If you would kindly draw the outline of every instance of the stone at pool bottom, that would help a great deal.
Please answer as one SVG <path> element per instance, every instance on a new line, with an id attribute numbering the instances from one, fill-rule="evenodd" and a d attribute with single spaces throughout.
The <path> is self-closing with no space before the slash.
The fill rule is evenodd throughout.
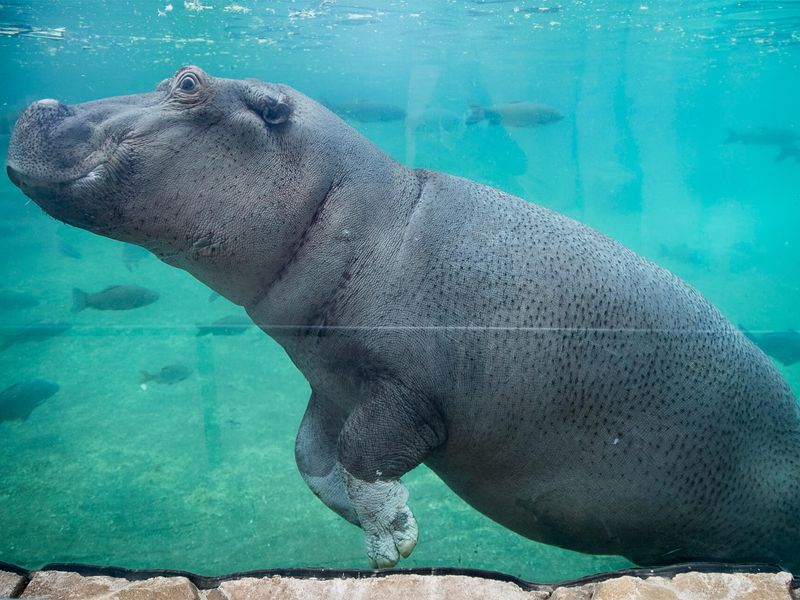
<path id="1" fill-rule="evenodd" d="M 0 598 L 10 597 L 20 589 L 23 582 L 23 577 L 10 572 L 0 571 Z"/>
<path id="2" fill-rule="evenodd" d="M 526 592 L 511 583 L 461 576 L 393 575 L 375 578 L 322 580 L 281 577 L 261 578 L 244 578 L 224 582 L 213 590 L 199 590 L 187 579 L 180 577 L 157 577 L 141 581 L 135 581 L 101 576 L 83 577 L 76 573 L 56 571 L 40 571 L 32 574 L 30 581 L 20 597 L 45 600 L 311 600 L 318 599 L 330 600 L 529 600 L 800 600 L 800 595 L 791 596 L 790 587 L 792 579 L 789 573 L 765 574 L 742 573 L 733 574 L 683 573 L 670 578 L 652 577 L 645 579 L 621 577 L 579 587 L 550 589 Z M 21 581 L 20 576 L 0 571 L 0 598 L 11 596 Z"/>

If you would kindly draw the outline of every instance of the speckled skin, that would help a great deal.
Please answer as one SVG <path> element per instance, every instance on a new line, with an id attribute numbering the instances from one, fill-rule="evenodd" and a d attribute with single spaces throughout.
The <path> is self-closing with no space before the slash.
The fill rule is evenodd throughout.
<path id="1" fill-rule="evenodd" d="M 392 535 L 402 556 L 413 547 L 400 476 L 423 461 L 466 501 L 498 522 L 530 538 L 585 552 L 621 554 L 642 565 L 695 560 L 772 562 L 800 568 L 800 408 L 778 370 L 710 304 L 678 278 L 590 228 L 531 203 L 464 179 L 400 166 L 318 104 L 285 86 L 215 79 L 193 69 L 201 89 L 199 99 L 180 96 L 181 70 L 154 93 L 68 107 L 47 103 L 29 107 L 14 130 L 8 164 L 11 179 L 53 216 L 99 233 L 143 245 L 245 307 L 256 323 L 283 346 L 310 383 L 313 392 L 295 449 L 301 473 L 315 493 L 333 509 L 366 529 L 370 558 L 380 567 L 398 560 L 394 548 L 379 549 Z M 75 148 L 69 131 L 88 121 L 94 154 L 106 152 L 108 165 L 86 179 L 96 160 L 56 160 L 53 155 Z M 375 507 L 394 507 L 384 516 Z"/>

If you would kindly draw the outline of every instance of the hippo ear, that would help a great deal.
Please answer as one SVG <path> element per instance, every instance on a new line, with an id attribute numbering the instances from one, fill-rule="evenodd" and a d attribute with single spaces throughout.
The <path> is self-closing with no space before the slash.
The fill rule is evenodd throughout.
<path id="1" fill-rule="evenodd" d="M 287 121 L 291 114 L 291 107 L 283 96 L 277 96 L 273 95 L 263 88 L 248 87 L 245 93 L 245 101 L 249 109 L 256 113 L 263 119 L 265 123 L 271 126 L 278 125 Z"/>

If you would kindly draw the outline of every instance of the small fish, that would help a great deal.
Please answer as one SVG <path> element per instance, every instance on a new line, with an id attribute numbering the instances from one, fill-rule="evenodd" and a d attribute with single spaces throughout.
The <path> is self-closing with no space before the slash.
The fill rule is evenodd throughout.
<path id="1" fill-rule="evenodd" d="M 337 103 L 329 102 L 323 99 L 322 103 L 331 110 L 340 116 L 347 119 L 351 119 L 362 122 L 385 122 L 403 120 L 406 116 L 405 110 L 398 106 L 390 104 L 361 100 L 349 103 Z"/>
<path id="2" fill-rule="evenodd" d="M 789 146 L 800 140 L 800 135 L 790 129 L 778 128 L 758 127 L 760 128 L 750 128 L 738 131 L 730 129 L 726 129 L 727 138 L 724 143 L 728 144 L 738 142 L 748 145 Z"/>
<path id="3" fill-rule="evenodd" d="M 800 333 L 791 329 L 783 331 L 770 331 L 762 333 L 758 333 L 750 332 L 740 325 L 740 328 L 746 337 L 759 347 L 763 352 L 786 366 L 790 366 L 800 361 Z"/>
<path id="4" fill-rule="evenodd" d="M 471 125 L 486 119 L 493 125 L 501 124 L 510 127 L 533 127 L 545 125 L 560 121 L 565 117 L 562 113 L 555 109 L 545 105 L 529 102 L 515 101 L 507 104 L 499 104 L 486 107 L 475 104 L 470 105 L 470 112 L 466 119 L 466 123 Z"/>
<path id="5" fill-rule="evenodd" d="M 41 378 L 33 378 L 11 385 L 0 392 L 0 422 L 15 420 L 27 420 L 33 410 L 59 390 L 59 385 Z"/>
<path id="6" fill-rule="evenodd" d="M 35 322 L 13 330 L 5 336 L 0 344 L 0 351 L 5 350 L 13 345 L 32 342 L 40 342 L 62 334 L 71 328 L 71 324 L 58 322 Z"/>
<path id="7" fill-rule="evenodd" d="M 61 239 L 58 244 L 58 249 L 61 254 L 67 257 L 77 259 L 82 259 L 83 257 L 80 251 L 73 245 L 67 241 L 63 239 Z"/>
<path id="8" fill-rule="evenodd" d="M 134 266 L 137 266 L 140 261 L 146 258 L 150 255 L 150 252 L 139 246 L 132 244 L 126 244 L 123 245 L 122 252 L 122 261 L 128 271 L 133 271 Z"/>
<path id="9" fill-rule="evenodd" d="M 779 154 L 775 158 L 775 162 L 780 162 L 789 158 L 794 158 L 794 161 L 800 163 L 800 147 L 791 145 L 787 145 L 781 147 Z"/>
<path id="10" fill-rule="evenodd" d="M 209 303 L 213 302 L 220 298 L 222 296 L 218 293 L 213 291 L 209 294 L 208 301 Z"/>
<path id="11" fill-rule="evenodd" d="M 5 310 L 16 310 L 34 307 L 39 304 L 39 300 L 30 294 L 8 290 L 0 290 L 0 309 Z"/>
<path id="12" fill-rule="evenodd" d="M 147 383 L 151 381 L 160 384 L 164 384 L 171 385 L 187 379 L 192 373 L 192 369 L 183 365 L 178 364 L 163 366 L 158 372 L 151 374 L 142 370 L 140 385 L 141 389 L 147 389 Z"/>
<path id="13" fill-rule="evenodd" d="M 76 288 L 73 289 L 73 305 L 71 311 L 76 314 L 87 308 L 93 308 L 99 310 L 129 310 L 145 306 L 153 303 L 159 299 L 159 293 L 137 286 L 123 285 L 109 286 L 100 292 L 88 293 Z"/>
<path id="14" fill-rule="evenodd" d="M 210 334 L 228 336 L 241 334 L 254 324 L 248 317 L 240 315 L 233 315 L 221 318 L 208 325 L 197 324 L 198 329 L 197 336 L 202 336 Z"/>

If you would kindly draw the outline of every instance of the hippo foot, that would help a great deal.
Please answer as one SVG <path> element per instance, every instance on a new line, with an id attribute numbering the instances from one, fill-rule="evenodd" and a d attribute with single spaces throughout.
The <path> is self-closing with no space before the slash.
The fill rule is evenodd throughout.
<path id="1" fill-rule="evenodd" d="M 348 494 L 365 534 L 367 554 L 372 568 L 385 568 L 394 566 L 401 556 L 405 558 L 409 556 L 417 543 L 418 531 L 416 520 L 407 505 L 408 492 L 400 480 L 367 482 L 356 478 L 345 471 L 345 478 Z"/>

